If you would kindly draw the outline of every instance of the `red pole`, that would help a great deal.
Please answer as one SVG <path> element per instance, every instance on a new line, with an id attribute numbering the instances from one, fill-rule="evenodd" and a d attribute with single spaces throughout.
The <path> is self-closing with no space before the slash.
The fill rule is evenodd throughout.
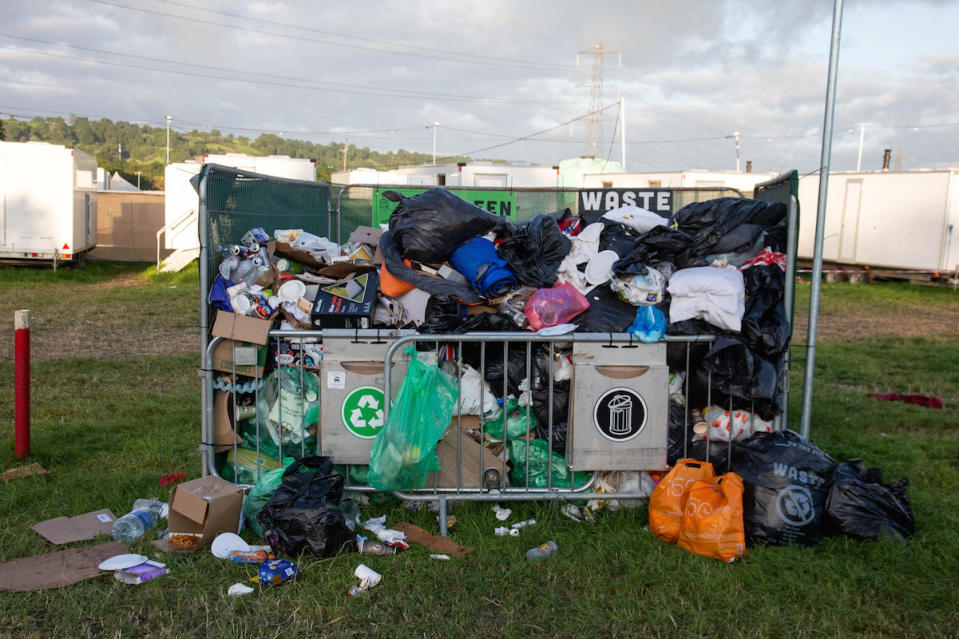
<path id="1" fill-rule="evenodd" d="M 15 315 L 15 456 L 19 459 L 24 459 L 30 455 L 30 346 L 29 323 L 29 310 L 17 310 Z"/>

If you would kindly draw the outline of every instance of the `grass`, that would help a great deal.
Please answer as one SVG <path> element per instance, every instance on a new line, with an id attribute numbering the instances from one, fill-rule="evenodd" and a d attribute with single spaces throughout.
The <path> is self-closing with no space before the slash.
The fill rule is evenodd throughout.
<path id="1" fill-rule="evenodd" d="M 862 457 L 892 480 L 908 475 L 918 534 L 906 544 L 887 539 L 867 544 L 836 536 L 810 548 L 751 548 L 743 561 L 727 566 L 658 541 L 646 529 L 646 509 L 603 512 L 598 526 L 569 521 L 551 504 L 513 504 L 513 519 L 535 517 L 539 523 L 517 538 L 492 536 L 496 522 L 488 506 L 459 505 L 451 537 L 476 549 L 462 560 L 436 561 L 419 546 L 394 557 L 343 556 L 327 560 L 300 559 L 301 580 L 237 599 L 226 596 L 227 587 L 254 575 L 253 567 L 220 562 L 208 553 L 162 555 L 172 574 L 141 586 L 127 586 L 103 577 L 58 590 L 0 595 L 0 636 L 298 637 L 303 636 L 639 636 L 796 637 L 847 636 L 934 637 L 954 635 L 959 619 L 959 492 L 959 334 L 940 337 L 863 339 L 819 344 L 812 438 L 836 458 Z M 130 354 L 107 358 L 73 358 L 34 362 L 32 369 L 32 459 L 51 473 L 0 484 L 0 561 L 53 551 L 29 526 L 44 519 L 107 507 L 123 514 L 135 498 L 163 494 L 157 480 L 170 471 L 199 476 L 199 387 L 196 354 L 148 356 Z M 120 315 L 160 302 L 184 314 L 197 307 L 195 278 L 155 277 L 144 266 L 90 264 L 84 271 L 26 272 L 34 287 L 57 293 L 33 298 L 30 307 L 44 317 L 56 317 L 62 299 L 94 298 Z M 935 289 L 885 284 L 853 287 L 824 285 L 823 307 L 840 315 L 904 303 L 955 306 L 959 300 Z M 13 457 L 13 362 L 0 362 L 0 470 L 19 465 Z M 405 520 L 436 532 L 435 513 L 398 506 L 365 508 L 364 515 L 387 514 L 390 525 Z M 941 396 L 947 407 L 939 411 L 866 397 L 872 391 L 918 393 Z M 346 595 L 359 562 L 385 575 L 382 584 L 357 599 Z M 544 562 L 526 563 L 524 551 L 548 538 L 557 541 L 560 553 Z M 23 283 L 15 274 L 0 268 L 0 293 Z M 139 282 L 120 288 L 95 288 L 119 276 L 134 276 Z M 801 370 L 793 375 L 792 416 L 798 417 Z M 183 318 L 169 312 L 150 317 L 151 322 L 178 322 Z M 154 556 L 156 549 L 142 541 L 131 550 Z"/>

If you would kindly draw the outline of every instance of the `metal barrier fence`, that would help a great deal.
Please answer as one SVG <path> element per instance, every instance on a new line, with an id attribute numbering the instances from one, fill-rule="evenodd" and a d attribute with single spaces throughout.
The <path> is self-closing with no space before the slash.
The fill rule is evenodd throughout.
<path id="1" fill-rule="evenodd" d="M 404 366 L 402 347 L 432 345 L 440 364 L 461 375 L 465 348 L 482 373 L 498 358 L 502 371 L 502 396 L 522 394 L 522 386 L 547 406 L 544 433 L 549 461 L 560 423 L 554 413 L 554 360 L 557 352 L 566 353 L 573 369 L 566 420 L 567 445 L 562 459 L 571 475 L 569 486 L 556 486 L 550 461 L 543 486 L 531 480 L 532 445 L 528 442 L 511 482 L 507 468 L 509 408 L 502 411 L 502 448 L 493 454 L 499 466 L 486 467 L 486 426 L 495 423 L 480 416 L 475 433 L 464 433 L 461 409 L 454 411 L 454 441 L 446 441 L 446 468 L 433 475 L 425 489 L 395 493 L 406 501 L 439 501 L 441 526 L 444 535 L 448 500 L 482 501 L 560 499 L 609 499 L 610 495 L 593 490 L 592 472 L 664 469 L 668 439 L 669 373 L 683 373 L 688 398 L 691 348 L 715 341 L 714 335 L 670 336 L 656 344 L 640 344 L 626 334 L 575 334 L 549 337 L 528 333 L 510 333 L 421 335 L 405 330 L 270 330 L 266 348 L 231 345 L 230 367 L 215 372 L 212 357 L 222 338 L 209 338 L 209 290 L 216 272 L 216 247 L 236 243 L 249 228 L 301 228 L 331 237 L 347 237 L 349 226 L 369 223 L 360 217 L 372 214 L 372 199 L 353 187 L 339 191 L 336 210 L 332 212 L 329 185 L 269 178 L 225 167 L 208 166 L 200 173 L 201 323 L 203 346 L 202 436 L 204 475 L 215 474 L 248 486 L 289 455 L 324 454 L 343 465 L 349 491 L 369 492 L 364 480 L 372 436 L 347 432 L 347 410 L 372 408 L 354 389 L 378 389 L 384 423 Z M 788 204 L 787 310 L 791 319 L 798 213 L 793 173 L 756 187 L 755 198 Z M 650 444 L 631 458 L 594 444 L 597 437 Z M 528 215 L 556 210 L 548 202 L 568 201 L 570 191 L 533 189 L 543 208 Z M 788 356 L 780 365 L 783 413 L 774 423 L 776 430 L 787 426 Z M 517 347 L 525 361 L 525 380 L 509 382 L 508 370 Z M 463 463 L 472 434 L 480 437 L 479 458 L 475 469 Z M 629 412 L 634 398 L 639 397 L 646 420 L 635 435 L 630 429 L 635 414 Z M 274 387 L 267 387 L 251 370 L 275 364 Z M 716 198 L 715 190 L 687 190 L 680 196 L 690 201 Z M 271 425 L 271 411 L 280 427 L 271 445 L 262 429 Z M 533 377 L 533 355 L 546 361 L 540 381 Z M 683 410 L 683 454 L 687 454 L 689 411 Z M 536 399 L 525 406 L 527 427 L 536 408 Z M 229 438 L 223 439 L 217 421 L 224 414 Z M 707 406 L 712 404 L 712 377 L 707 378 Z M 283 427 L 288 412 L 300 428 Z M 315 406 L 315 422 L 304 421 L 303 416 Z M 666 366 L 667 351 L 682 364 Z M 639 493 L 617 493 L 616 499 L 637 498 Z M 606 404 L 601 409 L 594 399 L 599 391 Z M 579 471 L 588 473 L 582 483 L 575 480 Z M 596 423 L 602 410 L 606 416 L 602 426 Z M 712 452 L 707 433 L 706 456 Z M 306 424 L 316 423 L 312 434 Z M 496 478 L 485 471 L 498 470 Z"/>

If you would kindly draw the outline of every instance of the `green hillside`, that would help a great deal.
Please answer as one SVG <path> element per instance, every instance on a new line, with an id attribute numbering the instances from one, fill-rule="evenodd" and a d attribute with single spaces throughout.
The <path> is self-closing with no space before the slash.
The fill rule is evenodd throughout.
<path id="1" fill-rule="evenodd" d="M 139 170 L 141 189 L 162 189 L 166 148 L 166 129 L 106 119 L 94 121 L 79 116 L 67 121 L 60 117 L 46 118 L 38 117 L 28 121 L 0 120 L 0 139 L 17 142 L 43 141 L 80 149 L 96 156 L 98 165 L 112 172 L 117 171 L 126 179 L 135 184 Z M 328 181 L 332 170 L 343 168 L 343 142 L 335 142 L 324 145 L 264 133 L 253 140 L 245 136 L 224 135 L 215 129 L 208 132 L 195 130 L 184 132 L 170 130 L 170 161 L 176 162 L 199 158 L 204 155 L 224 153 L 243 153 L 257 156 L 277 154 L 317 160 L 317 180 Z M 347 167 L 369 167 L 385 170 L 432 161 L 432 155 L 402 150 L 383 153 L 351 145 L 347 151 Z M 459 157 L 443 157 L 442 161 L 466 161 Z"/>

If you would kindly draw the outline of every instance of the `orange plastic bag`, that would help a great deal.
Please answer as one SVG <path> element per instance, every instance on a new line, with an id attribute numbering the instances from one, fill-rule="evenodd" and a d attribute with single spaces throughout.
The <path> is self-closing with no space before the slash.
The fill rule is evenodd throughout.
<path id="1" fill-rule="evenodd" d="M 675 543 L 678 538 L 686 500 L 686 494 L 689 485 L 698 480 L 705 480 L 715 476 L 712 464 L 689 458 L 679 460 L 662 481 L 656 486 L 649 500 L 649 527 L 655 535 L 671 543 Z"/>
<path id="2" fill-rule="evenodd" d="M 721 476 L 692 482 L 686 492 L 686 502 L 677 544 L 690 551 L 728 563 L 737 559 L 745 553 L 745 541 L 743 511 L 743 482 L 741 476 L 731 472 Z"/>

